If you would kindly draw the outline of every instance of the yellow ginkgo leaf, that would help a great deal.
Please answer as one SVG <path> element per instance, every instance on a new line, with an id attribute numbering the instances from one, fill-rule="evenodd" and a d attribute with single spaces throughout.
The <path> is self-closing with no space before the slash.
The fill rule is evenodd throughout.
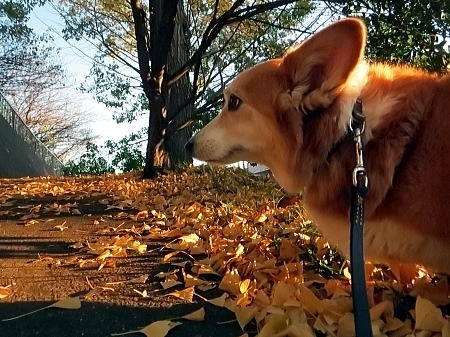
<path id="1" fill-rule="evenodd" d="M 40 311 L 50 308 L 71 309 L 77 309 L 81 308 L 81 303 L 79 297 L 70 297 L 62 299 L 59 301 L 44 307 L 21 315 L 1 320 L 4 321 L 9 321 L 33 314 Z"/>
<path id="2" fill-rule="evenodd" d="M 168 289 L 178 285 L 182 284 L 182 282 L 175 280 L 173 280 L 169 279 L 169 280 L 162 282 L 160 282 L 160 283 L 163 288 L 164 289 Z"/>
<path id="3" fill-rule="evenodd" d="M 250 279 L 246 279 L 241 282 L 240 282 L 239 286 L 240 292 L 244 294 L 245 293 L 248 291 L 250 284 L 251 280 Z"/>
<path id="4" fill-rule="evenodd" d="M 161 321 L 157 321 L 150 324 L 140 330 L 135 330 L 122 333 L 115 333 L 110 335 L 113 336 L 119 336 L 126 335 L 134 333 L 141 333 L 147 336 L 148 337 L 165 337 L 170 330 L 177 326 L 183 324 L 179 322 L 175 322 L 168 320 L 163 320 Z"/>
<path id="5" fill-rule="evenodd" d="M 180 240 L 183 242 L 189 243 L 192 244 L 198 243 L 201 239 L 196 233 L 190 233 L 192 234 L 185 235 L 177 239 Z"/>
<path id="6" fill-rule="evenodd" d="M 194 265 L 192 269 L 192 271 L 194 271 L 199 275 L 210 275 L 223 276 L 213 270 L 210 266 L 207 266 L 202 264 L 200 265 Z"/>
<path id="7" fill-rule="evenodd" d="M 294 337 L 314 337 L 316 336 L 314 332 L 311 327 L 307 324 L 305 323 L 301 323 L 303 324 L 299 324 L 291 325 L 286 329 L 272 336 L 273 337 L 281 337 L 285 336 Z"/>
<path id="8" fill-rule="evenodd" d="M 370 316 L 372 321 L 374 321 L 380 318 L 383 314 L 388 317 L 392 318 L 394 314 L 394 307 L 392 302 L 387 300 L 381 302 L 374 306 L 370 309 Z"/>
<path id="9" fill-rule="evenodd" d="M 238 295 L 241 293 L 240 289 L 240 285 L 241 279 L 237 270 L 233 269 L 234 270 L 229 271 L 223 276 L 222 280 L 219 285 L 219 288 L 230 293 L 234 295 Z"/>
<path id="10" fill-rule="evenodd" d="M 440 309 L 435 306 L 432 302 L 426 299 L 419 296 L 416 301 L 415 313 L 416 315 L 416 322 L 415 329 L 434 331 L 432 332 L 440 332 L 443 328 L 445 320 Z"/>
<path id="11" fill-rule="evenodd" d="M 355 335 L 354 319 L 354 315 L 351 313 L 347 313 L 339 319 L 338 326 L 337 337 L 354 337 Z"/>
<path id="12" fill-rule="evenodd" d="M 139 212 L 136 215 L 132 216 L 133 219 L 137 221 L 139 220 L 143 220 L 148 218 L 149 215 L 147 210 L 144 210 Z"/>
<path id="13" fill-rule="evenodd" d="M 6 298 L 6 297 L 10 296 L 12 292 L 12 288 L 10 287 L 13 285 L 10 285 L 6 286 L 0 286 L 0 299 Z"/>
<path id="14" fill-rule="evenodd" d="M 160 321 L 153 323 L 140 330 L 139 331 L 148 337 L 162 337 L 166 336 L 168 332 L 177 326 L 182 324 L 180 322 L 164 321 Z"/>
<path id="15" fill-rule="evenodd" d="M 224 307 L 225 305 L 225 303 L 226 299 L 230 296 L 226 293 L 224 293 L 219 297 L 211 299 L 208 300 L 208 302 L 214 305 L 220 307 Z"/>
<path id="16" fill-rule="evenodd" d="M 163 257 L 163 261 L 166 262 L 172 258 L 173 257 L 180 253 L 180 251 L 175 251 L 167 254 Z"/>
<path id="17" fill-rule="evenodd" d="M 192 275 L 188 274 L 184 274 L 184 278 L 185 284 L 186 287 L 197 286 L 204 284 L 207 284 L 208 282 Z"/>
<path id="18" fill-rule="evenodd" d="M 48 306 L 50 309 L 50 307 L 66 309 L 77 309 L 81 308 L 81 302 L 79 298 L 80 297 L 69 297 L 62 299 L 59 301 Z"/>
<path id="19" fill-rule="evenodd" d="M 205 310 L 202 306 L 201 308 L 191 313 L 182 316 L 182 318 L 193 321 L 203 321 L 205 318 Z"/>
<path id="20" fill-rule="evenodd" d="M 297 289 L 297 290 L 296 294 L 298 299 L 304 306 L 306 311 L 310 312 L 311 314 L 315 314 L 323 312 L 324 308 L 323 304 L 319 298 L 308 288 L 305 286 L 301 284 Z"/>
<path id="21" fill-rule="evenodd" d="M 193 299 L 194 291 L 194 287 L 189 287 L 187 288 L 179 291 L 175 291 L 171 293 L 167 294 L 167 296 L 174 296 L 176 297 L 192 303 Z"/>
<path id="22" fill-rule="evenodd" d="M 271 314 L 266 317 L 265 324 L 256 337 L 272 337 L 278 333 L 288 328 L 288 318 L 286 315 L 272 314 Z"/>
<path id="23" fill-rule="evenodd" d="M 280 258 L 283 260 L 290 260 L 295 259 L 298 255 L 300 250 L 297 245 L 287 239 L 283 239 L 280 246 Z"/>
<path id="24" fill-rule="evenodd" d="M 113 256 L 113 255 L 109 249 L 106 250 L 97 257 L 98 260 L 104 260 L 109 257 Z"/>
<path id="25" fill-rule="evenodd" d="M 274 285 L 273 289 L 272 300 L 272 305 L 281 307 L 287 300 L 292 299 L 294 292 L 295 294 L 295 289 L 294 285 L 291 284 L 286 282 L 279 282 Z"/>
<path id="26" fill-rule="evenodd" d="M 234 313 L 235 311 L 236 318 L 242 330 L 243 329 L 244 329 L 247 324 L 254 318 L 258 311 L 258 308 L 254 305 L 250 305 L 252 306 L 240 307 L 236 307 Z"/>
<path id="27" fill-rule="evenodd" d="M 216 286 L 214 283 L 206 283 L 202 284 L 196 286 L 197 289 L 202 291 L 205 292 L 213 289 L 217 287 Z"/>

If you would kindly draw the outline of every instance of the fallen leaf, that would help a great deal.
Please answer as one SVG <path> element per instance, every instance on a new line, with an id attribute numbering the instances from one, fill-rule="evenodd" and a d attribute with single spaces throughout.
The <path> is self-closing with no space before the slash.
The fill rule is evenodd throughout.
<path id="1" fill-rule="evenodd" d="M 390 301 L 382 301 L 376 305 L 371 308 L 370 309 L 370 316 L 372 321 L 378 320 L 384 314 L 385 317 L 393 318 L 394 314 L 394 306 L 392 302 Z"/>
<path id="2" fill-rule="evenodd" d="M 208 282 L 201 279 L 192 275 L 188 274 L 184 274 L 184 278 L 185 286 L 188 287 L 203 285 L 208 284 Z"/>
<path id="3" fill-rule="evenodd" d="M 69 297 L 62 299 L 59 301 L 44 307 L 24 314 L 17 316 L 5 319 L 2 319 L 2 321 L 9 321 L 33 314 L 40 311 L 51 308 L 70 309 L 77 309 L 81 308 L 81 303 L 79 297 Z"/>
<path id="4" fill-rule="evenodd" d="M 236 307 L 235 311 L 235 315 L 239 325 L 240 325 L 241 329 L 244 329 L 247 324 L 253 319 L 258 311 L 258 308 L 254 305 L 250 305 L 252 306 L 242 307 Z"/>
<path id="5" fill-rule="evenodd" d="M 234 269 L 225 273 L 219 285 L 219 289 L 221 289 L 230 293 L 234 295 L 238 295 L 241 293 L 240 290 L 240 284 L 241 280 L 239 274 L 239 272 L 235 269 Z"/>
<path id="6" fill-rule="evenodd" d="M 73 209 L 72 209 L 71 213 L 74 215 L 81 215 L 81 211 L 80 213 L 79 209 L 75 209 L 77 208 Z"/>
<path id="7" fill-rule="evenodd" d="M 168 261 L 173 257 L 179 254 L 181 252 L 179 251 L 175 251 L 167 254 L 163 257 L 163 261 L 166 262 Z"/>
<path id="8" fill-rule="evenodd" d="M 278 333 L 288 328 L 288 317 L 285 315 L 274 314 L 270 314 L 266 317 L 265 322 L 265 324 L 257 335 L 256 337 L 272 337 Z"/>
<path id="9" fill-rule="evenodd" d="M 130 334 L 135 333 L 141 333 L 147 336 L 148 337 L 165 337 L 170 330 L 177 326 L 183 324 L 179 322 L 175 322 L 168 320 L 163 320 L 161 321 L 157 321 L 139 330 L 130 331 L 122 333 L 114 333 L 110 335 L 113 336 L 118 336 Z"/>
<path id="10" fill-rule="evenodd" d="M 168 289 L 178 285 L 182 284 L 182 282 L 175 280 L 168 280 L 166 281 L 160 282 L 161 285 L 163 289 Z"/>
<path id="11" fill-rule="evenodd" d="M 310 326 L 306 323 L 303 323 L 299 324 L 295 324 L 289 325 L 289 327 L 283 331 L 280 332 L 272 336 L 275 337 L 281 337 L 285 336 L 294 337 L 314 337 L 316 336 L 314 332 Z"/>
<path id="12" fill-rule="evenodd" d="M 54 226 L 54 228 L 59 230 L 61 231 L 65 231 L 63 230 L 70 228 L 67 226 L 65 226 L 65 221 L 63 224 Z"/>
<path id="13" fill-rule="evenodd" d="M 33 219 L 31 220 L 27 220 L 24 224 L 24 226 L 29 226 L 34 225 L 39 223 L 39 221 L 37 220 Z"/>
<path id="14" fill-rule="evenodd" d="M 191 303 L 192 303 L 193 299 L 194 291 L 194 287 L 190 287 L 183 290 L 177 291 L 167 294 L 167 296 L 174 296 L 178 298 L 182 299 Z"/>
<path id="15" fill-rule="evenodd" d="M 419 296 L 416 301 L 415 313 L 415 317 L 416 321 L 415 328 L 421 330 L 427 330 L 436 332 L 440 332 L 443 328 L 445 320 L 440 309 L 435 306 L 432 302 L 426 299 Z"/>
<path id="16" fill-rule="evenodd" d="M 12 284 L 5 286 L 0 286 L 0 299 L 6 298 L 12 294 Z"/>
<path id="17" fill-rule="evenodd" d="M 70 248 L 79 249 L 83 248 L 84 246 L 85 245 L 81 242 L 77 242 L 71 245 L 69 245 Z"/>
<path id="18" fill-rule="evenodd" d="M 338 326 L 337 337 L 353 337 L 355 336 L 354 315 L 351 313 L 346 313 L 345 315 L 341 317 L 338 323 Z"/>
<path id="19" fill-rule="evenodd" d="M 147 290 L 140 291 L 136 289 L 133 289 L 133 291 L 137 293 L 143 297 L 143 298 L 147 298 L 149 297 L 147 293 Z"/>
<path id="20" fill-rule="evenodd" d="M 280 258 L 283 260 L 291 260 L 297 258 L 300 251 L 299 247 L 290 241 L 286 239 L 283 239 L 280 246 Z"/>
<path id="21" fill-rule="evenodd" d="M 224 293 L 219 297 L 211 299 L 208 300 L 208 302 L 214 305 L 220 307 L 224 307 L 225 305 L 225 303 L 226 299 L 230 296 L 226 293 Z"/>
<path id="22" fill-rule="evenodd" d="M 205 318 L 205 310 L 202 306 L 201 308 L 191 313 L 182 316 L 182 318 L 193 321 L 203 321 Z"/>
<path id="23" fill-rule="evenodd" d="M 313 314 L 321 313 L 324 309 L 324 307 L 321 301 L 320 300 L 310 289 L 303 285 L 299 285 L 299 286 L 296 293 L 298 300 L 304 305 L 305 309 L 306 310 Z"/>
<path id="24" fill-rule="evenodd" d="M 132 216 L 133 219 L 137 221 L 139 220 L 143 220 L 148 218 L 149 215 L 147 210 L 144 210 L 139 212 L 136 215 Z"/>

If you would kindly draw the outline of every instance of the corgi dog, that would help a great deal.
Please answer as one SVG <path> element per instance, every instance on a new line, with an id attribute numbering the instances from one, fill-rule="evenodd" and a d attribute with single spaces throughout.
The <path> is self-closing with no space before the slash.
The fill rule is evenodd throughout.
<path id="1" fill-rule="evenodd" d="M 263 62 L 239 74 L 224 91 L 224 106 L 220 114 L 194 136 L 186 146 L 196 158 L 213 164 L 228 164 L 239 161 L 257 162 L 269 167 L 278 183 L 289 192 L 302 192 L 306 210 L 326 238 L 349 256 L 349 212 L 353 169 L 356 165 L 355 145 L 348 127 L 355 100 L 360 99 L 366 120 L 363 142 L 365 147 L 365 164 L 369 180 L 369 191 L 365 201 L 365 226 L 364 239 L 366 258 L 376 262 L 391 264 L 421 264 L 437 272 L 450 273 L 450 76 L 439 76 L 409 67 L 367 63 L 363 58 L 366 40 L 366 28 L 361 20 L 350 18 L 340 20 L 320 31 L 296 47 L 291 48 L 281 57 Z"/>

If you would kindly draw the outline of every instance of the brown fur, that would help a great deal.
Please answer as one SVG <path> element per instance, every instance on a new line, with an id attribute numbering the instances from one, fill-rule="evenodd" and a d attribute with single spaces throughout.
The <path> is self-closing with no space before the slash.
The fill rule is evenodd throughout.
<path id="1" fill-rule="evenodd" d="M 407 67 L 395 67 L 379 64 L 369 66 L 362 60 L 366 37 L 365 27 L 358 19 L 344 19 L 326 28 L 280 58 L 264 62 L 238 75 L 225 92 L 225 105 L 222 112 L 192 139 L 194 156 L 202 160 L 223 164 L 244 160 L 257 162 L 268 166 L 279 183 L 286 189 L 293 192 L 303 192 L 306 206 L 318 226 L 329 239 L 346 252 L 348 244 L 348 224 L 349 190 L 355 159 L 354 144 L 346 132 L 353 105 L 357 97 L 361 98 L 368 125 L 363 138 L 366 145 L 366 165 L 370 181 L 370 188 L 366 203 L 366 223 L 365 240 L 367 257 L 382 262 L 413 262 L 427 265 L 438 271 L 450 273 L 450 143 L 447 136 L 450 130 L 450 76 L 440 77 Z M 234 112 L 226 107 L 231 93 L 243 101 Z"/>

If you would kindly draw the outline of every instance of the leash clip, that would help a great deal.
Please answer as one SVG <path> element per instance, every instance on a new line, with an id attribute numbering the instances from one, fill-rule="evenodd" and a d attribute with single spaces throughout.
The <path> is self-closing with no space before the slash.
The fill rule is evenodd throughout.
<path id="1" fill-rule="evenodd" d="M 356 154 L 356 166 L 353 172 L 352 179 L 354 187 L 356 188 L 359 196 L 362 197 L 366 196 L 368 191 L 368 178 L 364 164 L 363 149 L 362 135 L 365 130 L 365 117 L 362 112 L 362 101 L 358 98 L 355 103 L 352 113 L 351 119 L 349 125 L 349 127 L 352 132 L 355 144 Z"/>

